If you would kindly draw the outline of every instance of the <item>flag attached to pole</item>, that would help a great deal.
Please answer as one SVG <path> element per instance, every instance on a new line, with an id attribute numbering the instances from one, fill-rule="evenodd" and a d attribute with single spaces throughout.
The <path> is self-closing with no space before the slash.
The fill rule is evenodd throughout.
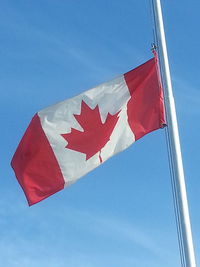
<path id="1" fill-rule="evenodd" d="M 29 205 L 32 205 L 46 198 L 67 186 L 73 183 L 87 173 L 101 164 L 109 158 L 125 149 L 137 140 L 146 134 L 152 131 L 163 127 L 165 123 L 163 97 L 160 80 L 157 68 L 157 56 L 136 68 L 108 82 L 102 84 L 77 96 L 54 105 L 40 111 L 34 116 L 23 137 L 13 157 L 11 164 L 15 172 L 17 178 L 27 198 Z"/>

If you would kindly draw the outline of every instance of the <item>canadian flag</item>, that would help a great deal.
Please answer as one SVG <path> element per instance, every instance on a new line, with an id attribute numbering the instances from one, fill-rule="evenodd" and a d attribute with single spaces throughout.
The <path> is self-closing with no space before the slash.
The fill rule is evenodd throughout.
<path id="1" fill-rule="evenodd" d="M 136 68 L 108 82 L 102 84 L 77 96 L 54 105 L 40 111 L 34 116 L 21 141 L 13 157 L 11 164 L 15 172 L 17 178 L 26 195 L 29 205 L 32 205 L 48 197 L 56 192 L 73 183 L 81 177 L 107 160 L 107 159 L 125 149 L 142 136 L 165 125 L 163 95 L 157 65 L 157 58 L 155 54 L 155 57 Z"/>

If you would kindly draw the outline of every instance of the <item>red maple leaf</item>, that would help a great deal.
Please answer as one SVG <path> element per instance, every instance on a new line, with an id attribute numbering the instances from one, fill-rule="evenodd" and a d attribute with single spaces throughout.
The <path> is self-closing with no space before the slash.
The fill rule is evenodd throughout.
<path id="1" fill-rule="evenodd" d="M 82 100 L 81 107 L 81 114 L 79 115 L 74 114 L 74 116 L 83 129 L 85 131 L 81 131 L 71 128 L 71 133 L 61 134 L 61 135 L 68 143 L 66 148 L 80 152 L 86 154 L 86 161 L 98 152 L 101 152 L 101 150 L 106 144 L 109 140 L 115 126 L 118 120 L 118 115 L 120 111 L 113 115 L 108 112 L 105 123 L 102 123 L 101 119 L 98 104 L 93 110 Z M 103 159 L 99 156 L 101 163 Z"/>

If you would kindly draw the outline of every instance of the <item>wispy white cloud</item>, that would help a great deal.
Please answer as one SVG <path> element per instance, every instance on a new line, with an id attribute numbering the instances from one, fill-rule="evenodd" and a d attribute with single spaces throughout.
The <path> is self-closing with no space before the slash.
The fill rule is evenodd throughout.
<path id="1" fill-rule="evenodd" d="M 164 234 L 158 231 L 156 237 L 154 228 L 154 234 L 142 227 L 140 227 L 135 223 L 131 223 L 116 217 L 112 217 L 106 214 L 92 213 L 86 210 L 78 210 L 74 208 L 61 206 L 48 208 L 44 210 L 44 205 L 39 205 L 34 208 L 29 208 L 24 205 L 7 209 L 8 205 L 2 203 L 1 208 L 1 215 L 5 218 L 0 231 L 1 238 L 0 241 L 0 249 L 1 253 L 0 266 L 4 263 L 4 266 L 15 267 L 15 266 L 26 267 L 36 267 L 40 266 L 45 267 L 60 267 L 64 266 L 77 267 L 100 267 L 106 263 L 110 266 L 120 267 L 124 264 L 127 266 L 137 265 L 146 266 L 148 261 L 140 255 L 148 254 L 154 258 L 158 258 L 162 260 L 171 256 L 167 251 L 158 244 L 161 244 L 160 240 L 165 239 Z M 16 218 L 11 227 L 6 230 L 6 222 L 9 222 L 11 215 Z M 120 254 L 118 246 L 123 247 Z M 129 250 L 133 251 L 132 256 Z M 142 252 L 138 256 L 138 251 Z M 147 257 L 149 261 L 152 260 Z"/>
<path id="2" fill-rule="evenodd" d="M 6 49 L 6 56 L 9 57 L 15 58 L 21 61 L 26 60 L 28 61 L 36 59 L 38 60 L 43 57 L 59 64 L 64 64 L 70 66 L 70 62 L 73 61 L 73 66 L 76 61 L 78 65 L 87 71 L 88 75 L 98 75 L 98 77 L 104 76 L 111 77 L 113 71 L 118 71 L 121 65 L 121 60 L 119 63 L 119 59 L 128 59 L 130 64 L 132 64 L 131 57 L 141 58 L 145 60 L 144 55 L 138 48 L 130 44 L 124 40 L 120 40 L 117 44 L 111 37 L 104 40 L 96 35 L 96 39 L 90 37 L 90 33 L 82 34 L 83 29 L 75 26 L 70 30 L 66 30 L 66 32 L 58 32 L 54 29 L 50 29 L 37 24 L 32 21 L 25 16 L 22 16 L 20 8 L 16 8 L 11 5 L 7 7 L 7 13 L 14 18 L 10 21 L 5 17 L 8 21 L 8 26 L 9 35 L 13 37 L 15 41 L 19 42 L 19 46 L 18 49 Z M 106 57 L 110 59 L 105 63 Z M 99 53 L 95 52 L 99 49 Z M 32 49 L 29 52 L 28 49 Z"/>
<path id="3" fill-rule="evenodd" d="M 151 236 L 150 231 L 146 231 L 144 228 L 140 228 L 134 221 L 132 224 L 130 222 L 124 221 L 120 218 L 116 218 L 108 216 L 103 216 L 95 214 L 92 215 L 85 211 L 73 211 L 74 217 L 72 218 L 76 218 L 77 223 L 81 221 L 81 225 L 84 219 L 91 222 L 90 231 L 91 231 L 102 236 L 116 240 L 116 241 L 125 242 L 133 245 L 131 246 L 137 246 L 152 253 L 156 256 L 165 255 L 166 257 L 166 251 L 161 248 L 156 242 L 158 241 L 157 239 L 160 235 L 159 230 L 157 233 L 157 238 L 153 233 Z M 82 218 L 82 220 L 79 219 Z"/>

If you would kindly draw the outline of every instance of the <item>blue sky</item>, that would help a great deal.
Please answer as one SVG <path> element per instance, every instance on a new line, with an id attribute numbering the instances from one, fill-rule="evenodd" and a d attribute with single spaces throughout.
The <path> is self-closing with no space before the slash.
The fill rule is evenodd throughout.
<path id="1" fill-rule="evenodd" d="M 0 266 L 7 267 L 100 267 L 104 266 L 115 267 L 130 266 L 141 267 L 180 266 L 178 246 L 164 130 L 160 130 L 147 135 L 125 151 L 109 160 L 72 186 L 29 208 L 10 166 L 12 156 L 32 116 L 38 111 L 59 101 L 69 98 L 131 69 L 152 57 L 150 46 L 153 41 L 152 24 L 149 1 L 143 0 L 110 1 L 106 0 L 96 1 L 87 0 L 83 1 L 27 0 L 1 0 L 0 19 L 0 47 L 1 69 L 0 73 L 1 95 L 0 101 L 1 119 L 0 160 L 1 164 L 0 209 Z M 162 1 L 170 64 L 178 117 L 194 241 L 196 251 L 197 263 L 200 264 L 198 252 L 200 248 L 199 204 L 200 200 L 199 151 L 200 84 L 199 27 L 199 2 L 182 0 L 181 4 L 177 2 Z"/>

